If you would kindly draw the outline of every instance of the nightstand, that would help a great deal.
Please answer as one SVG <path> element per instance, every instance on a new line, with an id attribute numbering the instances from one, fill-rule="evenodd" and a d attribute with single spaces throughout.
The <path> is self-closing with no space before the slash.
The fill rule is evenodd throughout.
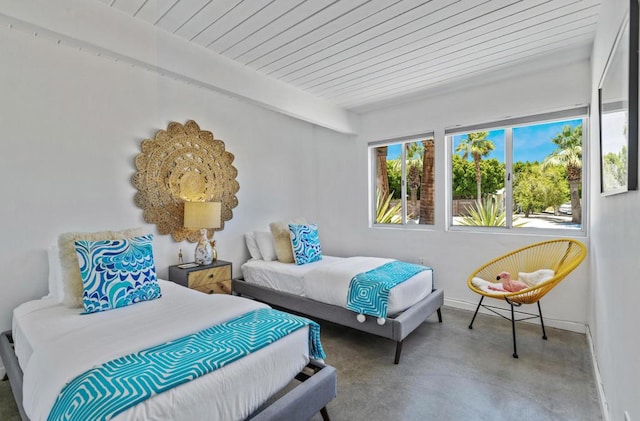
<path id="1" fill-rule="evenodd" d="M 190 268 L 181 268 L 177 265 L 169 266 L 169 280 L 180 285 L 209 294 L 218 293 L 231 294 L 232 263 L 226 261 L 218 260 L 209 265 L 202 265 Z"/>

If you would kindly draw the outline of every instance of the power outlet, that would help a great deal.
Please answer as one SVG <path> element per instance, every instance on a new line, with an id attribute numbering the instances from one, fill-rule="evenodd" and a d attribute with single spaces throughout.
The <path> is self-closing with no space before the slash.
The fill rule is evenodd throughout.
<path id="1" fill-rule="evenodd" d="M 631 418 L 628 411 L 625 411 L 624 414 L 624 420 L 627 421 L 631 421 Z"/>
<path id="2" fill-rule="evenodd" d="M 420 257 L 418 258 L 418 262 L 420 265 L 424 265 L 425 263 L 425 259 L 424 257 Z"/>

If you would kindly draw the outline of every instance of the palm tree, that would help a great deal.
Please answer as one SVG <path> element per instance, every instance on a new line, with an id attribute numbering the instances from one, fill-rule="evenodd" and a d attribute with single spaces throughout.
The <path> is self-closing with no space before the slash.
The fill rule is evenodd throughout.
<path id="1" fill-rule="evenodd" d="M 386 198 L 389 194 L 389 182 L 387 168 L 387 158 L 388 146 L 376 147 L 376 180 L 377 190 L 380 194 L 381 197 Z"/>
<path id="2" fill-rule="evenodd" d="M 423 148 L 423 164 L 422 168 L 420 206 L 419 223 L 433 225 L 435 218 L 434 190 L 435 176 L 434 168 L 435 156 L 435 150 L 434 139 L 422 140 Z"/>
<path id="3" fill-rule="evenodd" d="M 581 183 L 582 171 L 582 126 L 581 124 L 572 129 L 570 125 L 563 126 L 562 131 L 555 137 L 551 141 L 558 146 L 543 162 L 543 166 L 556 165 L 565 166 L 567 173 L 567 178 L 569 183 L 572 212 L 572 222 L 577 223 L 581 223 L 581 212 L 580 195 L 579 191 Z"/>
<path id="4" fill-rule="evenodd" d="M 407 206 L 407 219 L 414 219 L 419 218 L 418 197 L 418 192 L 421 185 L 421 180 L 423 169 L 423 145 L 419 142 L 411 142 L 405 144 L 406 158 L 406 181 L 407 187 L 410 193 L 411 207 Z"/>
<path id="5" fill-rule="evenodd" d="M 418 190 L 420 186 L 420 178 L 421 172 L 417 165 L 411 162 L 408 167 L 407 176 L 407 186 L 410 192 L 411 208 L 411 215 L 407 214 L 407 218 L 412 219 L 416 217 L 414 213 L 417 206 L 417 196 Z"/>
<path id="6" fill-rule="evenodd" d="M 480 163 L 483 157 L 488 156 L 491 151 L 495 149 L 495 146 L 491 140 L 486 139 L 488 132 L 476 132 L 472 133 L 468 133 L 466 138 L 462 140 L 456 149 L 456 152 L 462 152 L 462 157 L 466 160 L 470 155 L 474 161 L 477 189 L 477 201 L 481 200 L 481 172 Z"/>

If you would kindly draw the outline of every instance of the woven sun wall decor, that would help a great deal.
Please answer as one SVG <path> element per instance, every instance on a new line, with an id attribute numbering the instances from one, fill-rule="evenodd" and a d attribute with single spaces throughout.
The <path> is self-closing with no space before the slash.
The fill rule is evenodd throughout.
<path id="1" fill-rule="evenodd" d="M 215 138 L 211 132 L 201 130 L 196 121 L 189 121 L 184 125 L 172 121 L 166 130 L 159 130 L 153 139 L 145 139 L 141 145 L 141 153 L 137 155 L 135 160 L 136 172 L 132 178 L 132 183 L 138 191 L 134 198 L 135 204 L 144 211 L 142 216 L 146 222 L 156 224 L 159 234 L 163 235 L 170 234 L 178 242 L 185 240 L 196 243 L 200 237 L 199 230 L 186 229 L 183 225 L 184 201 L 206 201 L 221 202 L 221 227 L 208 230 L 208 236 L 212 239 L 213 231 L 224 230 L 224 222 L 232 219 L 233 215 L 232 209 L 238 205 L 236 194 L 239 189 L 239 184 L 236 180 L 237 170 L 232 164 L 235 155 L 226 151 L 224 142 Z"/>

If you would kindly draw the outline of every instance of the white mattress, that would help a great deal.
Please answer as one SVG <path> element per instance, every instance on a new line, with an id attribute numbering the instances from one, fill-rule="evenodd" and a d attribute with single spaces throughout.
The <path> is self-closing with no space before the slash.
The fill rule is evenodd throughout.
<path id="1" fill-rule="evenodd" d="M 178 338 L 228 320 L 265 305 L 249 300 L 223 294 L 206 295 L 165 281 L 160 281 L 163 298 L 113 310 L 80 316 L 80 309 L 69 309 L 51 299 L 35 300 L 19 306 L 14 312 L 13 335 L 17 357 L 24 372 L 23 405 L 31 421 L 45 420 L 62 387 L 79 374 L 100 363 Z M 275 393 L 285 386 L 308 362 L 308 327 L 297 331 L 269 346 L 211 373 L 153 397 L 125 411 L 113 419 L 120 420 L 134 420 L 147 419 L 170 420 L 244 419 Z"/>
<path id="2" fill-rule="evenodd" d="M 348 285 L 352 277 L 356 274 L 391 261 L 391 259 L 360 257 L 343 258 L 324 255 L 321 261 L 303 265 L 287 264 L 276 261 L 267 261 L 256 259 L 249 260 L 240 267 L 246 282 L 305 297 L 328 304 L 345 307 L 347 298 Z M 426 270 L 419 273 L 402 283 L 391 289 L 389 295 L 388 314 L 392 316 L 410 307 L 430 294 L 433 288 L 433 274 L 431 270 Z"/>

